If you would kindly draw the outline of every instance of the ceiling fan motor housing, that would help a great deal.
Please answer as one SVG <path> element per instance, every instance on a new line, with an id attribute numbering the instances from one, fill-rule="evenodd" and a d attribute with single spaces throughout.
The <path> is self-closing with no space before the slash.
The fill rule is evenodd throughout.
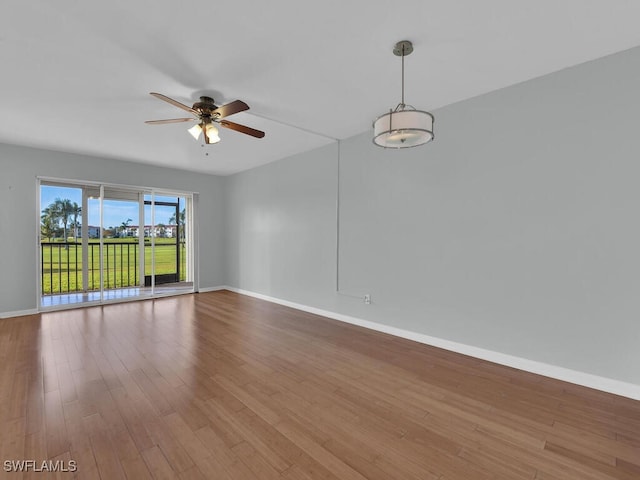
<path id="1" fill-rule="evenodd" d="M 206 96 L 201 96 L 199 102 L 194 103 L 192 108 L 198 111 L 202 116 L 206 117 L 210 117 L 213 111 L 218 108 L 215 104 L 213 98 Z"/>

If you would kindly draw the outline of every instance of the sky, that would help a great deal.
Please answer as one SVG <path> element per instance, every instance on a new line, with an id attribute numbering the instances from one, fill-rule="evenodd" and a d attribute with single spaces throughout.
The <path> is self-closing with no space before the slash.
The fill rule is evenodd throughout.
<path id="1" fill-rule="evenodd" d="M 119 226 L 131 219 L 130 225 L 139 225 L 139 208 L 137 202 L 112 200 L 104 200 L 104 228 Z M 65 199 L 75 202 L 80 206 L 82 205 L 82 188 L 77 188 L 42 185 L 40 195 L 40 207 L 41 211 L 56 200 L 56 198 Z M 94 226 L 100 226 L 99 207 L 99 201 L 95 199 L 89 199 L 88 223 L 84 219 L 78 220 L 83 224 Z M 174 207 L 155 206 L 155 223 L 168 225 L 170 217 L 175 213 Z M 145 225 L 151 224 L 151 206 L 145 206 Z M 156 201 L 175 201 L 177 197 L 164 197 L 156 196 Z M 180 198 L 180 211 L 184 208 L 185 198 Z"/>

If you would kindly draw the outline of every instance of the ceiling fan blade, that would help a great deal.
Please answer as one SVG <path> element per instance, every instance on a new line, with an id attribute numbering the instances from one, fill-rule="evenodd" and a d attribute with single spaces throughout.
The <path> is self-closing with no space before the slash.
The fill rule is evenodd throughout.
<path id="1" fill-rule="evenodd" d="M 249 106 L 245 102 L 238 100 L 229 103 L 221 106 L 214 110 L 213 109 L 212 115 L 214 115 L 219 119 L 229 116 L 233 114 L 248 110 Z"/>
<path id="2" fill-rule="evenodd" d="M 160 124 L 179 123 L 184 122 L 197 121 L 197 119 L 193 118 L 177 118 L 177 119 L 155 120 L 145 121 L 146 124 L 157 125 L 155 124 Z"/>
<path id="3" fill-rule="evenodd" d="M 262 138 L 265 136 L 265 132 L 258 130 L 239 124 L 225 120 L 219 122 L 221 126 L 258 138 Z"/>
<path id="4" fill-rule="evenodd" d="M 150 91 L 150 95 L 169 103 L 177 107 L 194 114 L 194 115 L 198 115 L 198 112 L 192 108 L 179 102 L 164 95 L 159 93 L 151 92 Z"/>

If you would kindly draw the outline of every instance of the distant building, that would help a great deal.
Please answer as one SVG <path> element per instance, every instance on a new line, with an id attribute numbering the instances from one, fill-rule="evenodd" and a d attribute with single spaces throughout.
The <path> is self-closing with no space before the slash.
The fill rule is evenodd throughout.
<path id="1" fill-rule="evenodd" d="M 155 225 L 155 234 L 156 238 L 176 238 L 177 225 Z M 115 228 L 113 234 L 113 235 L 121 238 L 126 237 L 131 237 L 138 238 L 140 227 L 137 225 L 130 225 L 125 228 Z M 96 226 L 88 226 L 88 238 L 96 239 L 100 237 L 100 227 Z M 149 238 L 153 229 L 150 225 L 144 225 L 144 237 Z M 82 226 L 78 226 L 78 237 L 82 238 Z"/>
<path id="2" fill-rule="evenodd" d="M 87 228 L 88 234 L 88 238 L 99 238 L 100 234 L 100 227 L 96 226 L 88 226 Z M 82 233 L 83 226 L 79 226 L 78 228 L 78 232 L 77 234 L 79 238 L 81 238 L 83 234 Z"/>
<path id="3" fill-rule="evenodd" d="M 151 225 L 144 225 L 143 230 L 145 239 L 151 237 L 151 232 L 154 231 L 156 238 L 176 238 L 177 225 L 156 225 L 153 229 Z M 136 225 L 130 225 L 119 232 L 120 237 L 139 237 L 140 233 L 140 226 Z"/>

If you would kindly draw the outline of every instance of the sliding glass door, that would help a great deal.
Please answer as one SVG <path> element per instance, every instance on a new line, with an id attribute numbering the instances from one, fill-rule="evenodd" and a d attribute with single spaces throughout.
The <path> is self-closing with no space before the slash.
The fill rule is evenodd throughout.
<path id="1" fill-rule="evenodd" d="M 39 284 L 39 304 L 41 308 L 58 307 L 68 304 L 99 303 L 192 292 L 194 288 L 193 277 L 193 250 L 189 227 L 192 209 L 193 194 L 154 191 L 150 189 L 96 184 L 71 183 L 41 179 L 40 184 L 40 230 L 39 247 L 40 261 Z"/>
<path id="2" fill-rule="evenodd" d="M 101 220 L 102 234 L 100 239 L 102 263 L 101 267 L 102 277 L 102 300 L 149 296 L 149 292 L 141 289 L 142 283 L 140 274 L 141 270 L 140 264 L 144 261 L 144 248 L 137 235 L 137 228 L 140 224 L 141 212 L 141 194 L 140 190 L 101 186 Z"/>
<path id="3" fill-rule="evenodd" d="M 157 287 L 161 285 L 174 286 L 186 281 L 186 249 L 184 233 L 185 229 L 184 216 L 186 212 L 186 198 L 155 195 L 145 195 L 145 224 L 155 225 L 154 229 L 148 233 L 153 247 L 148 253 L 148 259 L 146 267 L 145 285 Z"/>

